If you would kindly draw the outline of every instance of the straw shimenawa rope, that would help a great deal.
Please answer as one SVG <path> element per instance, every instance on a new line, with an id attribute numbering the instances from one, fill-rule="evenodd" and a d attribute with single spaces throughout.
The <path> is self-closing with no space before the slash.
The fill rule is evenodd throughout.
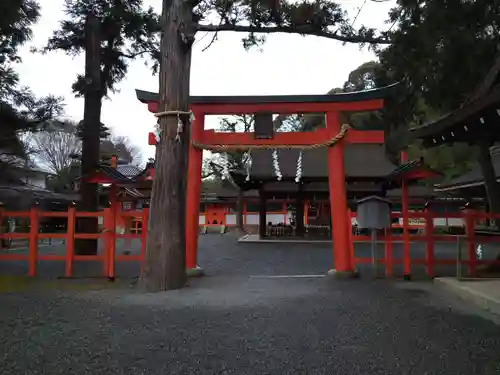
<path id="1" fill-rule="evenodd" d="M 192 140 L 193 147 L 200 149 L 208 150 L 216 152 L 221 152 L 241 150 L 241 151 L 252 150 L 265 150 L 288 149 L 300 149 L 305 150 L 316 149 L 333 146 L 344 138 L 351 127 L 347 124 L 343 124 L 339 132 L 332 138 L 322 143 L 310 145 L 236 145 L 217 145 L 203 144 Z M 171 111 L 164 111 L 153 114 L 158 118 L 166 116 L 171 116 L 190 115 L 192 118 L 192 112 L 189 111 L 173 110 Z"/>
<path id="2" fill-rule="evenodd" d="M 154 114 L 154 116 L 158 118 L 168 116 L 190 115 L 192 115 L 192 113 L 191 111 L 173 110 L 171 111 L 165 111 L 159 112 Z"/>
<path id="3" fill-rule="evenodd" d="M 322 143 L 310 145 L 212 145 L 204 144 L 193 141 L 192 144 L 195 148 L 219 152 L 232 151 L 239 150 L 243 151 L 248 150 L 264 150 L 287 149 L 298 149 L 307 150 L 333 146 L 344 138 L 350 128 L 350 126 L 346 124 L 343 124 L 340 131 L 332 138 Z"/>

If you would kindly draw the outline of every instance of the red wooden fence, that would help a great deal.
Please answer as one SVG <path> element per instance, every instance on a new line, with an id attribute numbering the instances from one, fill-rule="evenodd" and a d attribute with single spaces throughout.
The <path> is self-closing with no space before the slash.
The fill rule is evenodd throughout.
<path id="1" fill-rule="evenodd" d="M 65 277 L 72 277 L 74 262 L 85 261 L 100 261 L 103 265 L 103 275 L 111 278 L 115 276 L 115 265 L 117 261 L 137 261 L 143 264 L 149 213 L 149 208 L 145 208 L 141 211 L 126 211 L 116 212 L 111 209 L 98 212 L 77 212 L 75 207 L 69 207 L 66 212 L 50 212 L 42 211 L 36 206 L 29 211 L 23 212 L 6 211 L 0 208 L 0 224 L 5 217 L 30 219 L 30 229 L 28 233 L 0 233 L 0 238 L 28 239 L 28 254 L 17 254 L 0 250 L 0 261 L 28 261 L 28 276 L 37 276 L 37 261 L 65 261 Z M 475 229 L 476 221 L 485 219 L 500 220 L 500 215 L 494 215 L 476 211 L 469 210 L 458 213 L 412 212 L 408 213 L 409 218 L 425 219 L 425 227 L 422 233 L 408 236 L 411 243 L 425 243 L 425 258 L 409 260 L 411 265 L 425 265 L 428 277 L 434 277 L 436 265 L 466 265 L 470 276 L 475 274 L 477 266 L 483 264 L 498 264 L 500 261 L 492 260 L 481 260 L 476 258 L 476 251 L 477 239 Z M 456 254 L 452 252 L 453 258 L 445 259 L 436 259 L 434 249 L 436 242 L 457 243 L 457 235 L 434 233 L 434 222 L 436 218 L 443 219 L 459 218 L 464 220 L 465 235 L 458 236 L 467 247 L 467 259 L 457 260 Z M 377 240 L 385 242 L 385 249 L 384 256 L 379 258 L 377 262 L 384 265 L 386 276 L 393 276 L 393 266 L 404 262 L 408 254 L 404 254 L 403 258 L 395 259 L 393 255 L 393 244 L 397 242 L 403 242 L 405 236 L 394 234 L 391 230 L 387 230 L 384 235 L 379 235 Z M 105 244 L 103 253 L 96 255 L 75 255 L 75 239 L 103 239 Z M 82 217 L 99 217 L 103 217 L 103 229 L 98 233 L 75 233 L 75 227 L 76 219 Z M 48 217 L 67 218 L 66 233 L 39 233 L 39 219 Z M 38 254 L 38 244 L 40 239 L 64 239 L 66 247 L 65 255 Z M 116 233 L 116 215 L 123 217 L 133 217 L 141 221 L 143 230 L 139 233 Z M 116 240 L 122 238 L 141 239 L 141 251 L 139 255 L 132 255 L 116 254 Z M 354 246 L 350 246 L 354 264 L 372 263 L 372 258 L 361 258 L 355 257 Z M 500 242 L 500 235 L 481 236 L 481 243 L 494 242 Z M 352 235 L 352 242 L 371 242 L 371 236 Z M 393 213 L 393 218 L 400 218 L 402 213 Z"/>
<path id="2" fill-rule="evenodd" d="M 0 208 L 0 224 L 3 218 L 22 218 L 29 219 L 30 228 L 28 233 L 0 233 L 0 238 L 28 239 L 28 254 L 17 254 L 6 252 L 0 250 L 0 261 L 28 261 L 28 276 L 36 276 L 38 260 L 47 261 L 65 261 L 65 277 L 72 277 L 74 261 L 101 261 L 103 265 L 103 275 L 111 278 L 115 277 L 115 267 L 116 261 L 138 261 L 142 263 L 144 258 L 147 230 L 143 230 L 139 233 L 116 233 L 116 212 L 111 209 L 95 212 L 78 212 L 75 207 L 69 207 L 66 212 L 49 212 L 40 210 L 36 205 L 30 211 L 22 212 L 7 211 Z M 101 239 L 105 241 L 104 251 L 97 255 L 75 255 L 75 239 Z M 75 229 L 76 219 L 84 217 L 103 217 L 103 227 L 99 233 L 76 233 Z M 65 255 L 38 254 L 38 245 L 40 239 L 61 239 L 65 241 L 66 248 Z M 39 218 L 67 218 L 66 233 L 39 233 Z M 116 240 L 120 238 L 141 239 L 141 251 L 139 255 L 116 255 Z M 142 221 L 142 228 L 148 228 L 149 208 L 145 208 L 141 211 L 122 211 L 118 214 L 124 217 L 133 217 Z"/>

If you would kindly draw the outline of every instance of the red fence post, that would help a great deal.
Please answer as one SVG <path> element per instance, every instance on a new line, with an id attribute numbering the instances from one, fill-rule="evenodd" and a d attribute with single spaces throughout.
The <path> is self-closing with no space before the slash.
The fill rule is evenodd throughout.
<path id="1" fill-rule="evenodd" d="M 142 272 L 145 257 L 146 245 L 148 231 L 149 221 L 149 208 L 150 207 L 147 206 L 143 207 L 142 221 L 141 238 L 141 253 L 140 257 L 141 267 L 141 274 Z"/>
<path id="2" fill-rule="evenodd" d="M 28 276 L 32 277 L 36 276 L 37 268 L 37 263 L 38 241 L 39 228 L 38 207 L 38 203 L 37 201 L 30 211 L 30 222 L 29 243 L 28 266 Z"/>
<path id="3" fill-rule="evenodd" d="M 115 278 L 115 262 L 116 244 L 116 240 L 117 236 L 116 235 L 117 215 L 116 202 L 113 202 L 110 208 L 110 218 L 111 229 L 109 232 L 110 237 L 108 251 L 108 265 L 107 276 L 110 280 Z"/>
<path id="4" fill-rule="evenodd" d="M 426 251 L 426 263 L 427 273 L 430 278 L 434 278 L 435 255 L 434 250 L 434 239 L 433 235 L 434 229 L 434 218 L 431 212 L 426 208 L 425 215 L 426 213 L 425 220 L 425 229 Z"/>
<path id="5" fill-rule="evenodd" d="M 72 203 L 67 212 L 67 229 L 66 248 L 65 271 L 65 277 L 71 277 L 72 275 L 73 263 L 75 247 L 74 249 L 75 224 L 76 222 L 76 209 L 74 203 Z"/>
<path id="6" fill-rule="evenodd" d="M 103 272 L 104 276 L 107 276 L 109 267 L 109 250 L 111 238 L 110 232 L 111 226 L 110 208 L 104 208 L 103 213 L 103 223 L 102 227 L 103 239 Z"/>
<path id="7" fill-rule="evenodd" d="M 349 227 L 348 235 L 351 258 L 351 262 L 353 269 L 356 269 L 355 252 L 355 245 L 353 232 L 352 223 L 352 219 L 354 215 L 350 209 L 348 209 L 348 229 Z"/>
<path id="8" fill-rule="evenodd" d="M 466 237 L 468 241 L 467 250 L 468 248 L 468 265 L 469 263 L 468 269 L 469 277 L 473 277 L 476 272 L 476 251 L 475 244 L 476 246 L 475 233 L 475 219 L 474 210 L 465 210 L 466 218 Z"/>

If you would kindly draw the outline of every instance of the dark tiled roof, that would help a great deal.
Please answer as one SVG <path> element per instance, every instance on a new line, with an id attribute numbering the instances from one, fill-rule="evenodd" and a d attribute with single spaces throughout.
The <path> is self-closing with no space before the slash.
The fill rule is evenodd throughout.
<path id="1" fill-rule="evenodd" d="M 434 189 L 430 187 L 418 185 L 410 185 L 408 188 L 408 193 L 409 197 L 419 197 L 428 198 L 440 196 L 441 194 L 434 191 Z M 402 195 L 402 190 L 398 188 L 397 189 L 387 190 L 387 198 L 400 198 Z"/>
<path id="2" fill-rule="evenodd" d="M 430 172 L 436 175 L 441 175 L 441 173 L 434 170 L 429 167 L 425 164 L 423 159 L 419 159 L 413 160 L 401 164 L 390 173 L 387 177 L 393 180 L 397 179 L 401 179 L 406 173 L 410 173 L 416 171 L 422 170 Z"/>
<path id="3" fill-rule="evenodd" d="M 459 108 L 438 119 L 417 127 L 411 128 L 410 133 L 415 138 L 424 138 L 438 136 L 436 144 L 442 143 L 438 137 L 448 129 L 457 125 L 465 125 L 470 126 L 472 122 L 477 124 L 477 121 L 471 121 L 471 117 L 478 115 L 492 106 L 495 107 L 500 101 L 500 54 L 498 54 L 491 68 L 486 75 L 484 79 L 462 104 Z M 428 140 L 427 145 L 433 146 Z M 480 124 L 476 126 L 485 126 L 485 124 Z M 496 123 L 489 125 L 496 126 Z M 448 141 L 448 135 L 447 139 L 442 141 Z"/>
<path id="4" fill-rule="evenodd" d="M 55 200 L 70 201 L 74 199 L 74 196 L 70 194 L 62 194 L 53 192 L 47 189 L 44 189 L 36 186 L 28 185 L 0 185 L 0 200 L 5 200 L 16 197 L 29 197 L 35 199 L 50 199 Z"/>
<path id="5" fill-rule="evenodd" d="M 411 160 L 411 161 L 401 164 L 388 175 L 389 178 L 394 178 L 401 175 L 402 174 L 412 171 L 421 166 L 422 162 L 421 160 Z"/>
<path id="6" fill-rule="evenodd" d="M 465 185 L 473 184 L 482 185 L 483 183 L 483 176 L 481 168 L 478 162 L 470 171 L 446 183 L 440 184 L 436 186 L 439 190 L 440 189 L 452 190 L 452 188 L 459 188 Z M 492 153 L 491 160 L 492 158 L 492 164 L 494 168 L 497 179 L 500 179 L 500 153 Z"/>
<path id="7" fill-rule="evenodd" d="M 384 178 L 397 167 L 389 161 L 385 154 L 385 149 L 383 145 L 369 144 L 351 144 L 344 147 L 344 159 L 345 171 L 347 178 L 365 177 L 368 178 Z M 308 150 L 303 152 L 302 166 L 302 178 L 326 178 L 328 174 L 327 148 Z M 251 173 L 252 177 L 257 179 L 274 178 L 275 174 L 273 165 L 272 150 L 252 151 L 252 164 Z M 297 160 L 299 155 L 299 150 L 278 150 L 278 157 L 280 169 L 284 179 L 296 177 Z"/>
<path id="8" fill-rule="evenodd" d="M 125 176 L 129 178 L 133 178 L 141 173 L 141 169 L 138 167 L 134 165 L 128 164 L 118 164 L 116 170 Z"/>
<path id="9" fill-rule="evenodd" d="M 129 178 L 114 168 L 106 165 L 99 165 L 98 170 L 114 181 L 121 184 L 124 183 L 131 183 L 134 181 Z"/>
<path id="10" fill-rule="evenodd" d="M 237 190 L 225 181 L 221 181 L 214 181 L 206 182 L 202 183 L 201 190 L 201 196 L 207 198 L 211 197 L 215 197 L 228 198 L 237 197 Z M 244 192 L 244 197 L 258 197 L 258 192 L 255 190 L 249 190 Z"/>
<path id="11" fill-rule="evenodd" d="M 286 95 L 264 96 L 191 96 L 189 100 L 191 104 L 222 104 L 269 103 L 318 103 L 341 102 L 347 102 L 378 99 L 383 99 L 389 94 L 391 90 L 397 86 L 397 83 L 388 86 L 366 91 L 333 94 L 305 95 Z M 140 90 L 136 90 L 136 94 L 139 101 L 146 103 L 159 101 L 159 96 L 157 93 Z"/>

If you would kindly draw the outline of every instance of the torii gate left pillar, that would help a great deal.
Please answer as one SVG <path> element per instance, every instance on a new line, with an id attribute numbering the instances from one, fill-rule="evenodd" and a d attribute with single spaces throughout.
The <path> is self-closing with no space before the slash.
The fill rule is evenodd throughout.
<path id="1" fill-rule="evenodd" d="M 383 108 L 382 89 L 369 92 L 335 95 L 321 95 L 265 97 L 191 97 L 191 109 L 195 118 L 192 124 L 192 142 L 204 145 L 208 148 L 221 145 L 236 146 L 246 145 L 250 146 L 265 145 L 270 147 L 287 145 L 306 146 L 325 143 L 337 135 L 341 130 L 340 113 L 350 111 L 368 111 Z M 348 143 L 367 144 L 380 144 L 384 142 L 384 131 L 360 131 L 351 129 L 344 138 L 328 150 L 329 179 L 330 201 L 332 220 L 333 254 L 333 274 L 344 276 L 355 275 L 349 241 L 350 224 L 346 214 L 347 206 L 343 153 L 344 145 Z M 288 114 L 299 113 L 326 113 L 326 128 L 321 128 L 311 132 L 276 132 L 271 139 L 256 139 L 255 133 L 227 133 L 204 129 L 204 115 L 224 115 L 251 114 L 260 112 Z M 195 148 L 192 143 L 189 150 L 186 213 L 186 263 L 188 274 L 195 275 L 201 274 L 201 270 L 197 265 L 197 250 L 199 230 L 199 212 L 202 160 L 202 150 Z M 148 109 L 153 113 L 157 112 L 157 102 L 144 99 L 148 104 Z M 150 134 L 150 144 L 155 144 L 155 136 Z"/>

